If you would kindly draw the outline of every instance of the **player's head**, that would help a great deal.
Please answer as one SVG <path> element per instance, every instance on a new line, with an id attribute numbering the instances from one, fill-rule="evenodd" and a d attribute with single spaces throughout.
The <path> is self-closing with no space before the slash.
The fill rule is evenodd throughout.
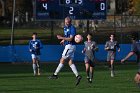
<path id="1" fill-rule="evenodd" d="M 71 24 L 72 19 L 70 17 L 66 17 L 65 20 L 65 25 L 68 26 Z"/>
<path id="2" fill-rule="evenodd" d="M 115 34 L 110 34 L 110 39 L 113 40 L 115 39 Z"/>
<path id="3" fill-rule="evenodd" d="M 90 40 L 92 39 L 92 34 L 90 33 L 87 34 L 87 39 Z"/>
<path id="4" fill-rule="evenodd" d="M 32 35 L 32 38 L 36 38 L 37 34 L 35 31 Z"/>

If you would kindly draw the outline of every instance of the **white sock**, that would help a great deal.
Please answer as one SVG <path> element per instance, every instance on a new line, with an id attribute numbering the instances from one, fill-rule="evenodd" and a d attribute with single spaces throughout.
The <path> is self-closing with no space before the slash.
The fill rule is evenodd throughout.
<path id="1" fill-rule="evenodd" d="M 34 74 L 36 74 L 36 64 L 32 64 Z"/>
<path id="2" fill-rule="evenodd" d="M 63 67 L 65 65 L 61 63 L 60 62 L 54 74 L 55 75 L 57 75 Z"/>
<path id="3" fill-rule="evenodd" d="M 70 66 L 72 70 L 76 77 L 79 75 L 75 65 L 73 64 Z"/>

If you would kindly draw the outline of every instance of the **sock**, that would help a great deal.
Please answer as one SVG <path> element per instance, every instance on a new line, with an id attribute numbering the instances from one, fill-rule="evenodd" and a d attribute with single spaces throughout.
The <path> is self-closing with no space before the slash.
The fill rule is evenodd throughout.
<path id="1" fill-rule="evenodd" d="M 75 65 L 73 64 L 70 66 L 72 70 L 76 77 L 79 75 Z"/>
<path id="2" fill-rule="evenodd" d="M 90 79 L 93 79 L 93 74 L 94 73 L 90 72 Z"/>
<path id="3" fill-rule="evenodd" d="M 65 65 L 61 63 L 60 62 L 54 74 L 55 75 L 57 75 L 63 67 Z"/>
<path id="4" fill-rule="evenodd" d="M 90 78 L 89 71 L 89 70 L 85 73 L 87 73 L 87 78 Z"/>
<path id="5" fill-rule="evenodd" d="M 36 64 L 32 64 L 34 74 L 36 74 Z"/>
<path id="6" fill-rule="evenodd" d="M 111 71 L 114 71 L 114 65 L 111 65 Z"/>

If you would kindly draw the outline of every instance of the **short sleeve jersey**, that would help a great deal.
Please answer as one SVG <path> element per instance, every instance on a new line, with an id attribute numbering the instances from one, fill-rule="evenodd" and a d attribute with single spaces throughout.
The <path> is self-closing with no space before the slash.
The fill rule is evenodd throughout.
<path id="1" fill-rule="evenodd" d="M 85 54 L 88 56 L 93 56 L 95 51 L 94 51 L 96 47 L 97 49 L 97 45 L 95 41 L 90 42 L 86 41 L 84 42 L 85 46 L 85 50 L 86 48 Z"/>
<path id="2" fill-rule="evenodd" d="M 33 54 L 40 55 L 40 49 L 42 48 L 42 44 L 40 40 L 36 39 L 34 42 L 34 40 L 30 40 L 29 43 L 29 49 L 33 50 L 30 52 Z M 37 46 L 37 50 L 36 48 Z"/>
<path id="3" fill-rule="evenodd" d="M 107 41 L 105 45 L 105 48 L 109 47 L 108 51 L 116 51 L 116 48 L 120 48 L 120 47 L 117 41 L 110 42 L 112 41 Z"/>
<path id="4" fill-rule="evenodd" d="M 73 38 L 76 34 L 76 28 L 72 25 L 68 26 L 64 26 L 64 37 L 69 38 L 71 36 L 73 36 Z M 71 41 L 65 41 L 64 43 L 65 45 L 70 44 L 74 45 L 75 44 L 74 39 Z"/>

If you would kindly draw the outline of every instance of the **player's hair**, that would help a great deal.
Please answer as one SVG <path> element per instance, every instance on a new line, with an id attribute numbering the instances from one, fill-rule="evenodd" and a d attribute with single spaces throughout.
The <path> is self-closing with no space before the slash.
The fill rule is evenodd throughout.
<path id="1" fill-rule="evenodd" d="M 131 39 L 134 40 L 138 40 L 138 33 L 137 32 L 133 32 L 132 34 L 131 32 Z"/>
<path id="2" fill-rule="evenodd" d="M 64 19 L 67 20 L 70 22 L 73 20 L 68 16 Z"/>
<path id="3" fill-rule="evenodd" d="M 116 37 L 115 33 L 111 34 L 110 33 L 110 37 L 112 34 L 115 38 Z"/>
<path id="4" fill-rule="evenodd" d="M 36 31 L 35 33 L 34 31 L 32 35 L 37 35 Z"/>
<path id="5" fill-rule="evenodd" d="M 139 38 L 135 36 L 131 36 L 132 41 L 133 40 L 137 40 Z"/>
<path id="6" fill-rule="evenodd" d="M 87 35 L 90 35 L 92 37 L 93 36 L 92 33 L 87 33 Z"/>

